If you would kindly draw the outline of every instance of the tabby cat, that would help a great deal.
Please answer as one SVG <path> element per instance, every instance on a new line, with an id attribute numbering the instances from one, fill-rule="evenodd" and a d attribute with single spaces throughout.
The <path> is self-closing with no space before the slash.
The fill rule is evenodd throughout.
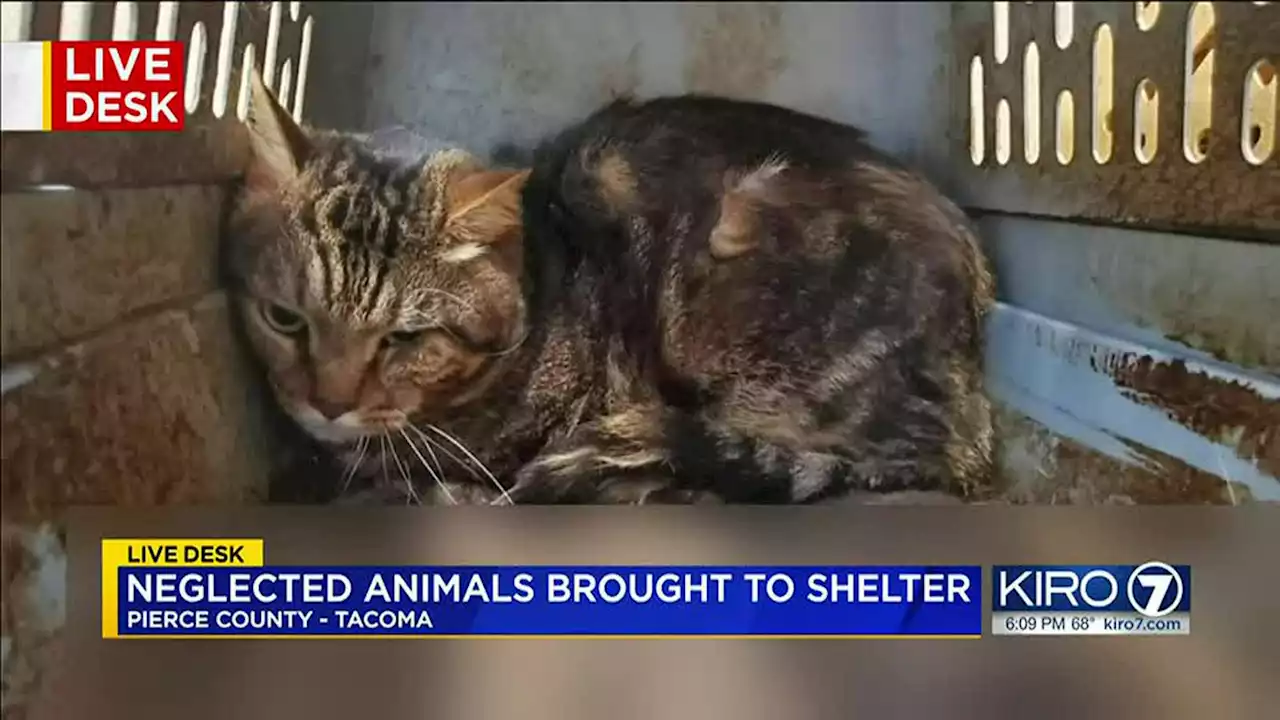
<path id="1" fill-rule="evenodd" d="M 991 463 L 992 429 L 980 375 L 983 318 L 992 300 L 992 279 L 965 215 L 929 184 L 872 148 L 855 128 L 766 104 L 697 95 L 612 103 L 537 148 L 531 169 L 491 168 L 460 149 L 405 160 L 377 151 L 367 138 L 296 125 L 258 80 L 248 123 L 252 152 L 235 215 L 229 265 L 248 337 L 283 409 L 312 436 L 330 447 L 349 471 L 334 485 L 371 488 L 385 499 L 443 503 L 807 503 L 855 492 L 940 491 L 963 497 L 984 488 Z"/>

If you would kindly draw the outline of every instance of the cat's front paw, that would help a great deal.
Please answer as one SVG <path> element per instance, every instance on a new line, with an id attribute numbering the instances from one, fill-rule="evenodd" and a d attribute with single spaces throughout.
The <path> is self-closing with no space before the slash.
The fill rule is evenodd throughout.
<path id="1" fill-rule="evenodd" d="M 513 475 L 513 483 L 506 495 L 512 499 L 512 505 L 574 504 L 573 490 L 576 485 L 572 478 L 561 476 L 545 465 L 535 462 L 521 468 Z"/>

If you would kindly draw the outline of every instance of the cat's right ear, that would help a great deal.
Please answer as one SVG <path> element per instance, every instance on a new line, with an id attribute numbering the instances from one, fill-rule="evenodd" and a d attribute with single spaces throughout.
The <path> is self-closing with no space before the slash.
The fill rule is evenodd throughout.
<path id="1" fill-rule="evenodd" d="M 310 142 L 305 132 L 279 104 L 271 90 L 267 88 L 260 73 L 255 70 L 251 82 L 251 94 L 246 121 L 250 142 L 250 157 L 245 173 L 245 185 L 252 189 L 270 192 L 295 179 L 310 153 Z"/>
<path id="2" fill-rule="evenodd" d="M 451 236 L 460 241 L 481 246 L 512 237 L 510 231 L 521 226 L 521 193 L 530 171 L 476 171 L 449 187 L 446 227 Z"/>

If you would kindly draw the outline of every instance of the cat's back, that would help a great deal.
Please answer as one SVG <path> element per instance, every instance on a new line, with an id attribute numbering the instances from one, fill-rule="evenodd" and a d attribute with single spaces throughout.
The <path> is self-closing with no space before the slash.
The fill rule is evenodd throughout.
<path id="1" fill-rule="evenodd" d="M 888 161 L 868 143 L 866 133 L 857 127 L 763 102 L 691 94 L 638 101 L 623 98 L 604 106 L 545 145 L 537 156 L 543 164 L 562 167 L 565 161 L 603 151 L 623 154 L 637 171 L 659 173 L 693 165 L 713 169 L 754 163 L 784 153 L 792 163 L 810 168 L 831 170 L 858 160 Z"/>
<path id="2" fill-rule="evenodd" d="M 613 254 L 638 252 L 629 223 L 640 217 L 661 228 L 674 218 L 685 217 L 694 234 L 709 233 L 713 253 L 738 254 L 744 244 L 775 258 L 799 253 L 820 256 L 832 271 L 850 270 L 870 253 L 885 251 L 942 276 L 959 274 L 985 298 L 991 290 L 967 216 L 929 181 L 871 145 L 865 132 L 857 127 L 768 103 L 703 95 L 680 95 L 641 101 L 621 99 L 604 106 L 538 149 L 528 198 L 535 207 L 553 205 L 569 216 L 570 243 L 607 260 Z M 717 237 L 726 237 L 726 246 L 717 250 Z"/>
<path id="3" fill-rule="evenodd" d="M 734 446 L 725 437 L 764 443 L 765 473 L 787 478 L 797 466 L 841 468 L 842 458 L 857 457 L 866 486 L 939 486 L 944 475 L 964 484 L 981 474 L 989 461 L 989 415 L 980 392 L 981 323 L 992 296 L 992 280 L 967 216 L 927 180 L 871 147 L 861 129 L 766 103 L 702 96 L 614 102 L 563 133 L 538 153 L 527 208 L 552 207 L 549 236 L 572 250 L 589 281 L 574 291 L 590 297 L 640 376 L 652 377 L 663 400 L 713 418 L 711 447 Z M 830 482 L 823 469 L 813 487 Z"/>

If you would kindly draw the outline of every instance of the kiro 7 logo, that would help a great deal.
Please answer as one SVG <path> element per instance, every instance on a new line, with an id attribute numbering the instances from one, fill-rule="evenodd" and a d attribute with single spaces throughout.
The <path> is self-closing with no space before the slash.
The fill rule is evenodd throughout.
<path id="1" fill-rule="evenodd" d="M 1130 574 L 1127 584 L 1126 591 L 1129 604 L 1141 614 L 1150 618 L 1158 618 L 1168 615 L 1178 608 L 1183 599 L 1185 590 L 1182 578 L 1176 569 L 1165 563 L 1153 561 L 1139 566 Z"/>
<path id="2" fill-rule="evenodd" d="M 1060 612 L 1137 613 L 1147 618 L 1161 618 L 1176 612 L 1190 612 L 1190 568 L 1153 561 L 1134 566 L 998 566 L 993 569 L 995 577 L 992 602 L 994 612 Z"/>

